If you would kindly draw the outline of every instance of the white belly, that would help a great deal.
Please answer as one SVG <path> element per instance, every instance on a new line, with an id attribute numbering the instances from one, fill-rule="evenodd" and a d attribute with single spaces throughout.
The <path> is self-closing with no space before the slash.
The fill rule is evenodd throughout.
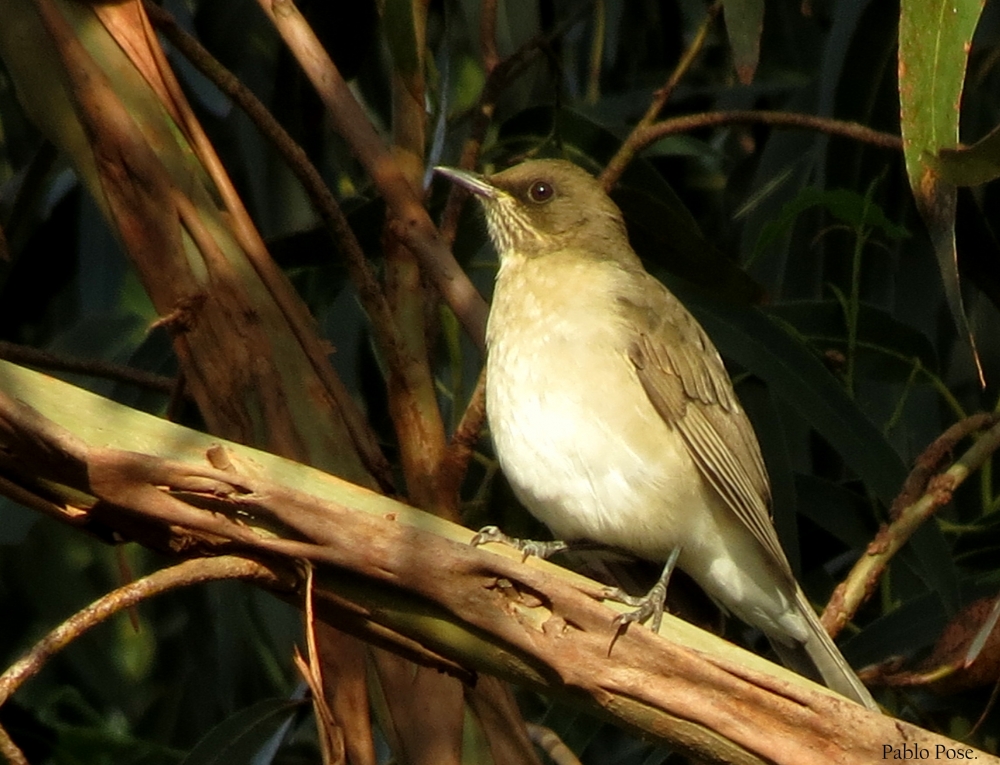
<path id="1" fill-rule="evenodd" d="M 563 320 L 567 310 L 540 316 L 539 295 L 499 289 L 493 301 L 516 300 L 519 333 L 490 331 L 486 398 L 490 427 L 500 465 L 519 500 L 561 540 L 587 539 L 622 548 L 649 560 L 665 562 L 674 548 L 681 547 L 678 566 L 694 578 L 710 596 L 740 618 L 773 634 L 803 637 L 806 628 L 793 604 L 794 590 L 755 538 L 704 480 L 679 433 L 673 430 L 652 406 L 626 353 L 628 339 L 624 328 L 604 323 Z M 602 304 L 608 292 L 598 287 L 569 299 L 578 312 L 581 303 L 605 315 L 613 315 L 612 307 Z"/>

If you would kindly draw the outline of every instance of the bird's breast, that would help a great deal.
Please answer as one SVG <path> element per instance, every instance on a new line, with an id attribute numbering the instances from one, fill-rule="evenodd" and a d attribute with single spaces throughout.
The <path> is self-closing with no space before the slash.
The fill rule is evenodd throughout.
<path id="1" fill-rule="evenodd" d="M 648 401 L 626 352 L 629 336 L 614 307 L 614 272 L 565 270 L 558 279 L 520 279 L 516 273 L 501 273 L 495 293 L 488 334 L 487 409 L 491 432 L 502 469 L 520 501 L 560 539 L 594 538 L 655 559 L 665 556 L 675 541 L 670 530 L 684 526 L 672 520 L 672 513 L 687 513 L 701 502 L 701 481 L 688 452 Z"/>

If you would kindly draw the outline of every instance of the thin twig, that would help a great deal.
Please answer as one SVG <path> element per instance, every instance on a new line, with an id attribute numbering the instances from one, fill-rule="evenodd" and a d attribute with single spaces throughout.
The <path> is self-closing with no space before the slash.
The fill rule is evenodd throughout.
<path id="1" fill-rule="evenodd" d="M 497 0 L 483 0 L 480 11 L 480 43 L 482 54 L 482 61 L 488 78 L 500 61 L 496 41 L 496 34 Z"/>
<path id="2" fill-rule="evenodd" d="M 606 31 L 606 25 L 605 21 L 606 11 L 604 0 L 595 0 L 593 17 L 592 19 L 593 27 L 590 51 L 585 102 L 590 105 L 596 104 L 600 97 L 600 77 Z"/>
<path id="3" fill-rule="evenodd" d="M 0 725 L 0 753 L 5 759 L 9 765 L 29 765 L 28 760 L 20 749 L 14 742 L 4 728 Z"/>
<path id="4" fill-rule="evenodd" d="M 580 765 L 580 761 L 572 751 L 555 731 L 548 727 L 532 723 L 528 723 L 526 727 L 530 738 L 535 745 L 542 749 L 551 760 L 558 765 Z"/>
<path id="5" fill-rule="evenodd" d="M 9 667 L 0 677 L 0 705 L 6 702 L 26 680 L 38 673 L 48 660 L 85 632 L 120 611 L 161 593 L 189 585 L 222 579 L 251 579 L 274 586 L 280 582 L 280 577 L 272 570 L 255 560 L 234 556 L 220 556 L 190 560 L 156 572 L 106 594 L 59 625 L 33 646 L 26 655 Z"/>
<path id="6" fill-rule="evenodd" d="M 304 658 L 296 646 L 293 659 L 295 664 L 310 690 L 317 731 L 324 764 L 346 762 L 344 733 L 343 729 L 338 723 L 326 699 L 322 670 L 323 666 L 316 636 L 316 620 L 314 614 L 314 579 L 315 567 L 308 561 L 304 561 L 306 573 L 304 608 L 304 628 L 307 646 L 307 658 Z"/>
<path id="7" fill-rule="evenodd" d="M 173 390 L 174 382 L 171 378 L 117 364 L 96 360 L 85 360 L 68 358 L 46 351 L 0 340 L 0 358 L 16 363 L 51 371 L 75 373 L 134 385 L 158 392 L 168 394 Z"/>
<path id="8" fill-rule="evenodd" d="M 743 110 L 692 114 L 659 121 L 634 133 L 634 146 L 636 153 L 656 141 L 666 136 L 707 128 L 740 124 L 758 124 L 781 128 L 791 128 L 815 131 L 848 138 L 883 148 L 897 151 L 903 149 L 900 136 L 875 130 L 855 122 L 845 121 L 805 114 L 756 110 Z"/>
<path id="9" fill-rule="evenodd" d="M 993 425 L 968 450 L 945 471 L 927 480 L 920 496 L 913 499 L 912 483 L 924 483 L 924 475 L 911 476 L 904 488 L 902 502 L 893 502 L 895 517 L 892 522 L 883 526 L 846 578 L 835 590 L 820 621 L 834 638 L 873 593 L 882 575 L 893 557 L 919 528 L 927 520 L 939 509 L 951 501 L 954 491 L 1000 447 L 1000 424 L 995 416 L 987 415 L 988 420 L 978 422 Z M 937 441 L 927 449 L 928 456 L 919 460 L 915 473 L 922 470 L 921 464 L 935 461 L 941 445 Z M 950 429 L 942 438 L 950 442 L 955 433 Z M 967 425 L 960 424 L 960 428 L 968 432 Z M 903 502 L 909 502 L 903 507 L 898 507 Z"/>
<path id="10" fill-rule="evenodd" d="M 721 0 L 717 0 L 710 7 L 697 33 L 664 85 L 656 91 L 647 111 L 637 125 L 623 143 L 616 154 L 601 173 L 600 180 L 606 190 L 611 189 L 620 177 L 625 168 L 645 144 L 640 144 L 642 134 L 655 120 L 682 78 L 690 69 L 703 47 L 712 26 L 722 7 Z"/>
<path id="11" fill-rule="evenodd" d="M 485 404 L 486 367 L 482 368 L 465 410 L 451 438 L 443 463 L 441 483 L 443 492 L 454 498 L 456 506 L 460 485 L 467 471 L 469 461 L 479 438 L 486 417 Z"/>

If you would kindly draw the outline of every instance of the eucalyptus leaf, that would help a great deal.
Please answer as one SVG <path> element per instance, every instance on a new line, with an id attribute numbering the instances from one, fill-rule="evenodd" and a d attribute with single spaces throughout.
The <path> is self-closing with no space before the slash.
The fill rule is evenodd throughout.
<path id="1" fill-rule="evenodd" d="M 184 759 L 180 765 L 251 765 L 260 750 L 295 714 L 303 706 L 303 702 L 284 699 L 265 699 L 237 712 L 224 720 L 207 733 Z"/>

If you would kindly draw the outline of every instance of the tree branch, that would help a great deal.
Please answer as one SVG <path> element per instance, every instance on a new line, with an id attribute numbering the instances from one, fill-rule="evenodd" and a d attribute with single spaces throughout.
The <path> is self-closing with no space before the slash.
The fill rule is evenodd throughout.
<path id="1" fill-rule="evenodd" d="M 891 560 L 926 520 L 950 501 L 956 489 L 1000 448 L 1000 423 L 996 414 L 976 414 L 952 426 L 924 451 L 892 507 L 892 521 L 882 527 L 846 578 L 835 589 L 820 621 L 832 636 L 836 636 L 858 610 L 871 596 Z M 969 449 L 944 472 L 933 474 L 946 454 L 963 438 L 984 427 L 989 428 Z"/>
<path id="2" fill-rule="evenodd" d="M 0 677 L 0 705 L 6 702 L 26 680 L 37 674 L 53 656 L 87 631 L 119 612 L 157 595 L 186 586 L 222 579 L 235 579 L 252 580 L 269 588 L 290 587 L 293 581 L 255 560 L 233 556 L 222 556 L 189 560 L 156 572 L 105 595 L 78 612 L 51 631 L 31 648 L 28 653 L 9 667 Z"/>
<path id="3" fill-rule="evenodd" d="M 359 636 L 467 679 L 482 671 L 560 696 L 710 761 L 796 763 L 868 763 L 883 756 L 883 745 L 957 746 L 943 737 L 866 710 L 806 680 L 677 619 L 665 617 L 661 637 L 634 625 L 608 650 L 615 626 L 599 585 L 541 560 L 522 562 L 519 552 L 502 547 L 470 548 L 469 531 L 303 465 L 195 433 L 8 364 L 0 365 L 0 472 L 27 491 L 42 493 L 86 514 L 91 522 L 153 547 L 193 555 L 235 553 L 267 561 L 311 561 L 315 569 L 317 616 Z M 161 454 L 139 453 L 150 444 L 163 445 Z M 979 762 L 1000 761 L 978 752 Z"/>
<path id="4" fill-rule="evenodd" d="M 392 154 L 351 92 L 339 71 L 291 0 L 259 0 L 260 5 L 271 20 L 329 110 L 333 123 L 365 168 L 397 219 L 394 231 L 420 259 L 421 264 L 473 340 L 481 347 L 484 341 L 487 310 L 486 303 L 456 261 L 423 207 L 419 193 L 407 180 Z"/>

